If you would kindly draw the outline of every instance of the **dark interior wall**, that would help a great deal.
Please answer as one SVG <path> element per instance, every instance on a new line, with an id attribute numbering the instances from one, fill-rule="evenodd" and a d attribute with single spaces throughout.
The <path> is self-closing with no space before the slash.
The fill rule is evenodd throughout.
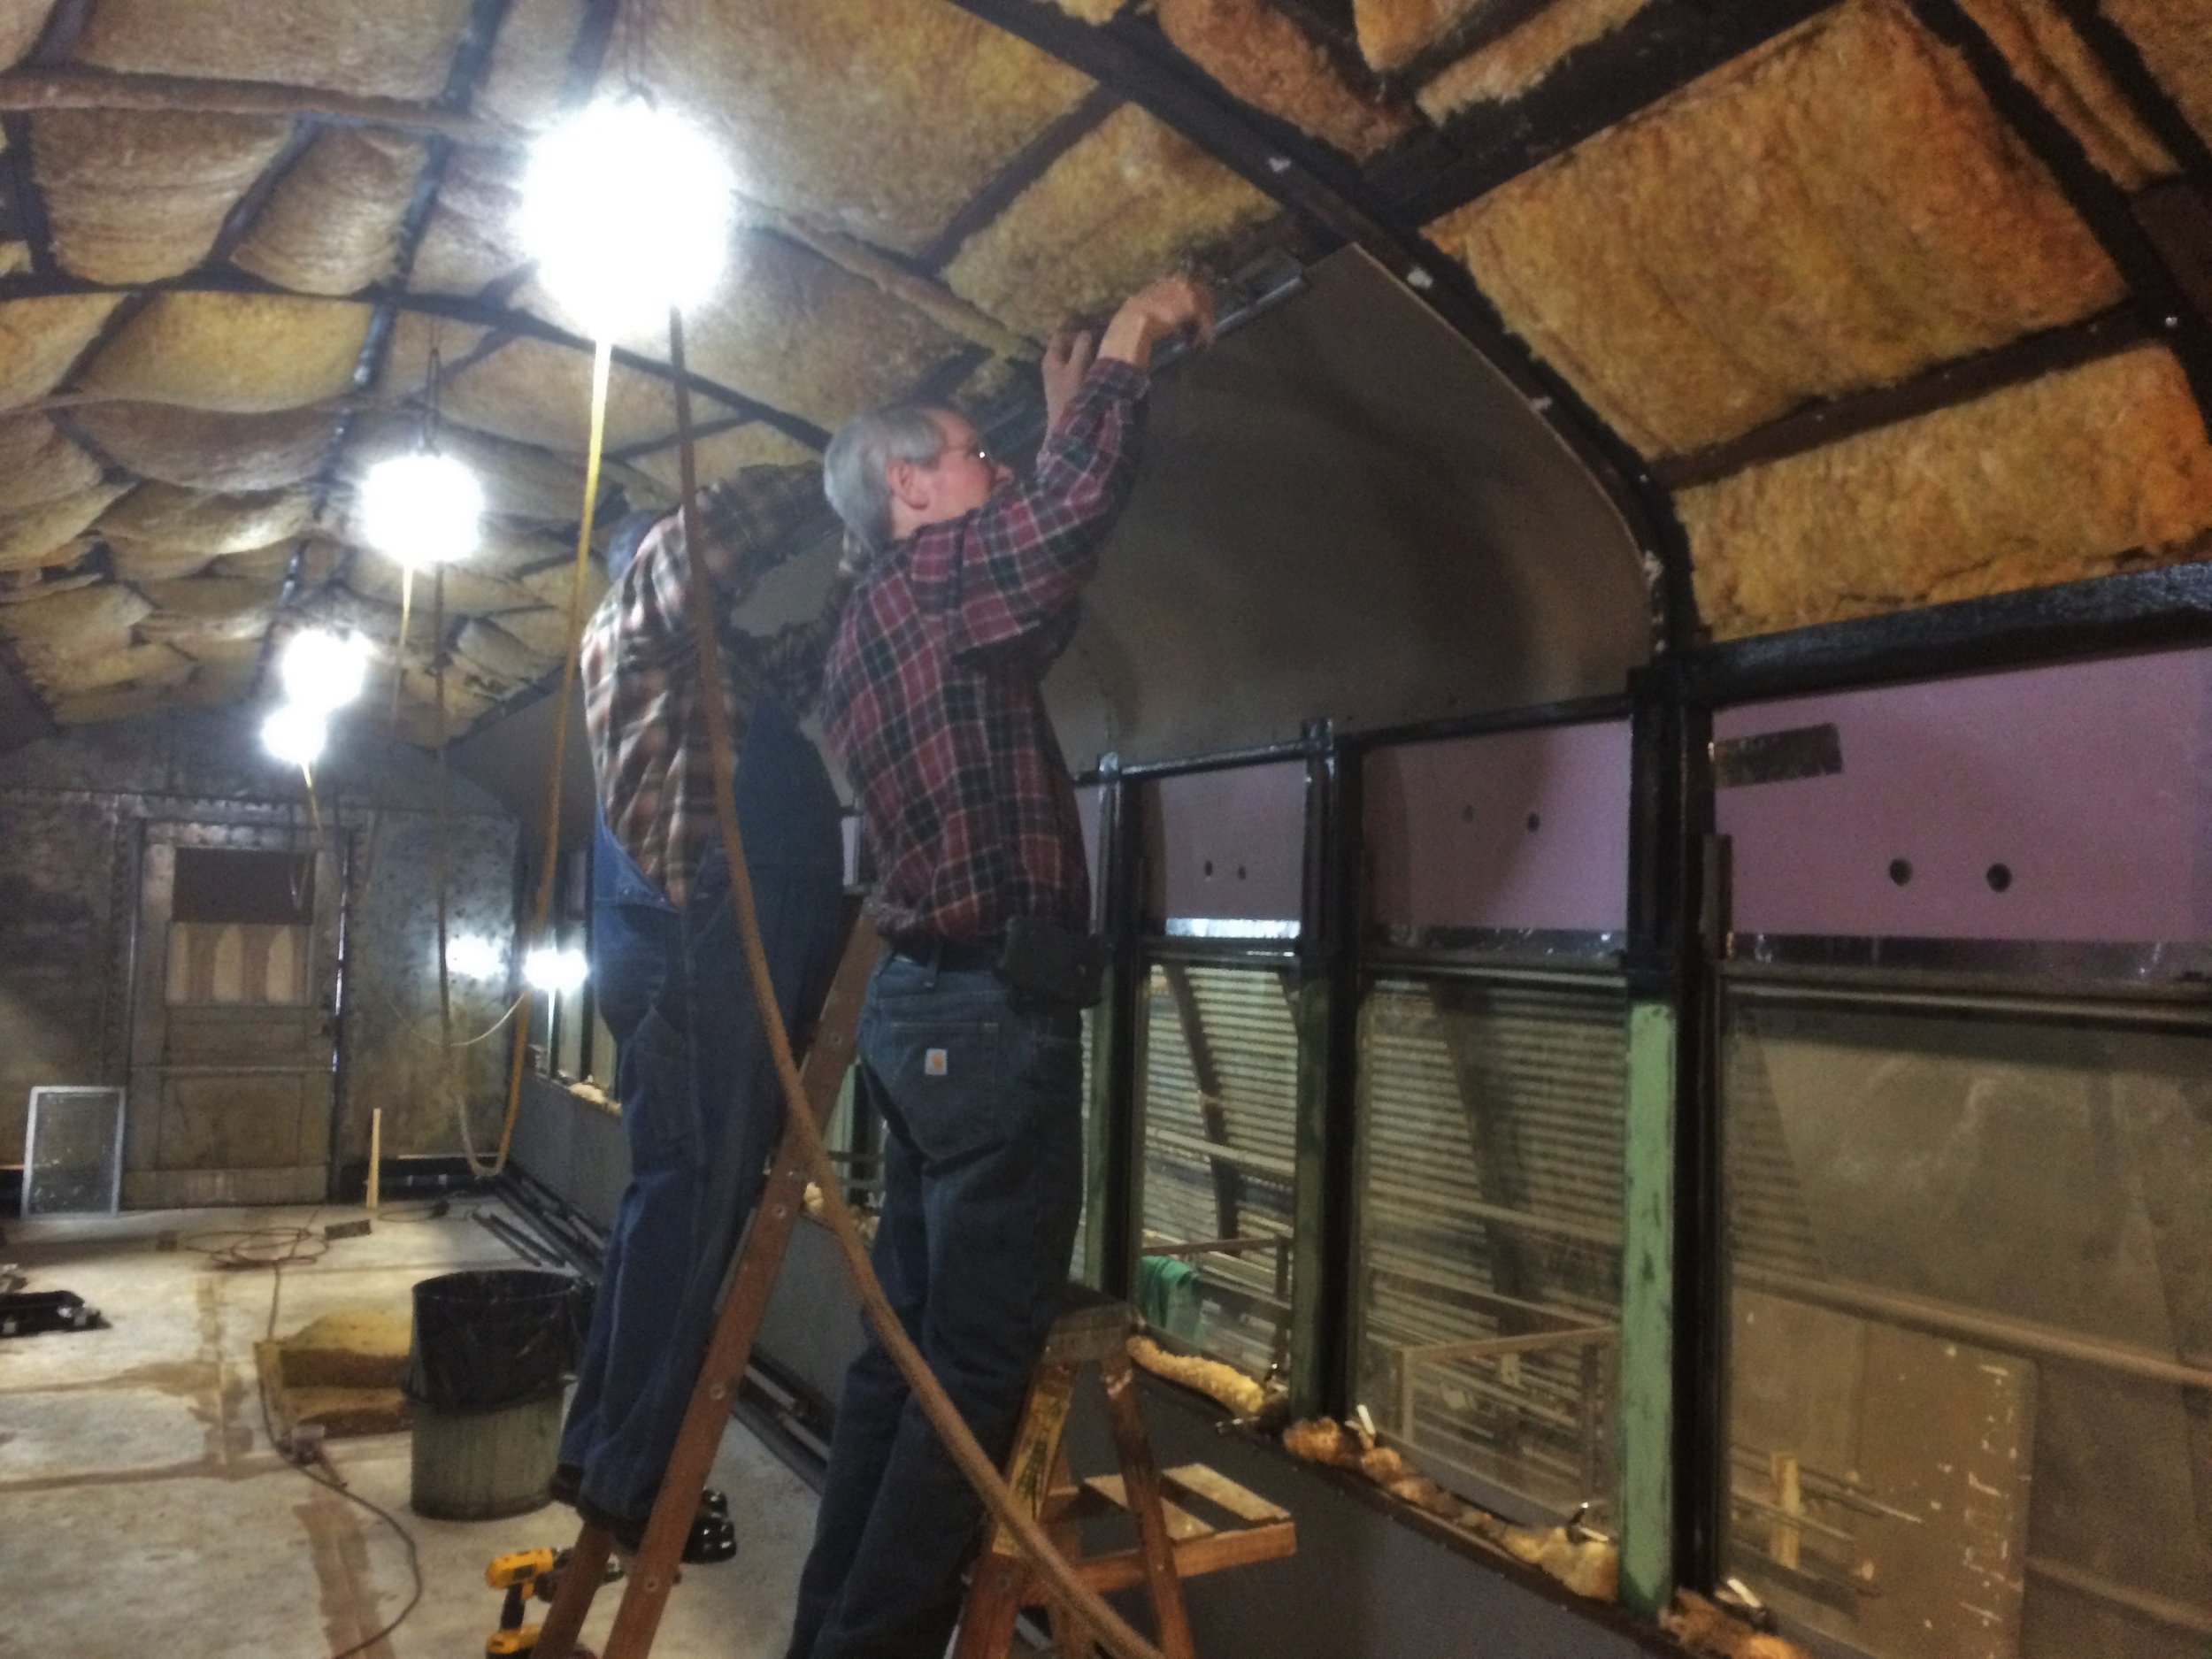
<path id="1" fill-rule="evenodd" d="M 143 828 L 152 823 L 188 823 L 287 828 L 304 845 L 313 831 L 299 776 L 267 758 L 246 716 L 185 710 L 164 717 L 78 729 L 40 739 L 0 757 L 0 1165 L 19 1163 L 29 1088 L 53 1083 L 127 1083 L 130 975 Z M 324 827 L 350 844 L 355 886 L 336 1159 L 365 1157 L 370 1108 L 384 1106 L 387 1154 L 457 1150 L 455 1115 L 438 1099 L 434 765 L 420 752 L 342 725 L 316 780 Z M 457 775 L 452 781 L 447 837 L 450 930 L 508 944 L 514 914 L 515 818 L 494 798 Z M 489 1133 L 501 1102 L 505 1049 L 497 1038 L 464 1050 L 460 1082 Z M 495 983 L 455 979 L 456 1031 L 472 1036 L 495 1021 L 508 997 L 504 978 Z"/>
<path id="2" fill-rule="evenodd" d="M 1180 757 L 1293 738 L 1313 716 L 1364 729 L 1617 692 L 1649 650 L 1649 611 L 1640 557 L 1627 527 L 1582 466 L 1509 383 L 1365 255 L 1351 250 L 1314 267 L 1308 291 L 1157 378 L 1137 490 L 1087 596 L 1087 622 L 1047 687 L 1065 750 L 1079 770 L 1109 749 L 1128 762 Z"/>

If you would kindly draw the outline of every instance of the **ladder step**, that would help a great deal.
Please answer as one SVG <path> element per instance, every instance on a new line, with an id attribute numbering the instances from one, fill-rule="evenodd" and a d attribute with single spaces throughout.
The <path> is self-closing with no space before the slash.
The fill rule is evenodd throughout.
<path id="1" fill-rule="evenodd" d="M 1179 1543 L 1187 1540 L 1211 1535 L 1217 1529 L 1176 1504 L 1164 1499 L 1161 1506 L 1169 1538 Z M 1086 1479 L 1081 1485 L 1098 1494 L 1116 1509 L 1126 1510 L 1128 1506 L 1124 1479 L 1117 1475 L 1100 1475 Z"/>
<path id="2" fill-rule="evenodd" d="M 1263 1498 L 1204 1464 L 1188 1463 L 1163 1471 L 1164 1484 L 1186 1500 L 1195 1498 L 1210 1502 L 1251 1525 L 1290 1520 L 1290 1512 Z"/>
<path id="3" fill-rule="evenodd" d="M 1290 1521 L 1237 1530 L 1215 1532 L 1173 1546 L 1173 1569 L 1181 1578 L 1294 1555 L 1296 1549 L 1295 1527 Z M 1085 1584 L 1102 1594 L 1138 1586 L 1147 1582 L 1141 1550 L 1133 1549 L 1084 1560 L 1075 1565 Z"/>

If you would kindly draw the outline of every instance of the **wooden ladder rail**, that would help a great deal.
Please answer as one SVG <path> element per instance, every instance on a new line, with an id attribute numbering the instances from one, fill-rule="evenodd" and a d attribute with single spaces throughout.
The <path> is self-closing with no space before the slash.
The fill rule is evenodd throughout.
<path id="1" fill-rule="evenodd" d="M 1008 1467 L 1008 1485 L 1032 1515 L 1048 1519 L 1055 1494 L 1071 1486 L 1062 1444 L 1076 1380 L 1083 1364 L 1095 1364 L 1101 1375 L 1127 1510 L 1136 1525 L 1142 1582 L 1148 1590 L 1165 1659 L 1194 1659 L 1194 1641 L 1165 1511 L 1162 1482 L 1137 1404 L 1133 1366 L 1125 1348 L 1135 1320 L 1127 1304 L 1087 1294 L 1056 1321 L 1033 1376 Z M 995 1524 L 989 1542 L 974 1564 L 952 1659 L 1006 1659 L 1021 1606 L 1043 1586 L 1008 1528 Z M 1056 1603 L 1047 1599 L 1057 1651 L 1089 1654 L 1089 1635 Z M 1081 1560 L 1074 1528 L 1054 1526 L 1055 1540 L 1071 1560 Z"/>
<path id="2" fill-rule="evenodd" d="M 649 1654 L 697 1508 L 803 1204 L 807 1179 L 798 1126 L 787 1125 L 758 1205 L 733 1254 L 713 1333 L 630 1575 L 603 1659 L 643 1659 Z M 856 918 L 802 1068 L 806 1099 L 817 1126 L 826 1125 L 856 1048 L 857 1025 L 868 980 L 883 946 L 873 922 L 864 912 Z M 569 1659 L 603 1577 L 613 1540 L 604 1531 L 586 1522 L 578 1535 L 534 1649 L 535 1659 Z"/>

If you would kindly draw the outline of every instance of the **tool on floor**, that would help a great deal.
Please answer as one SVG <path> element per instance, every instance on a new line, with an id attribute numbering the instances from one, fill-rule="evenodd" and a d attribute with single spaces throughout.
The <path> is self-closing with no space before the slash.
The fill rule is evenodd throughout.
<path id="1" fill-rule="evenodd" d="M 569 1549 L 541 1547 L 503 1555 L 493 1559 L 485 1571 L 488 1586 L 506 1592 L 498 1625 L 488 1640 L 485 1651 L 488 1659 L 530 1659 L 539 1638 L 540 1625 L 523 1622 L 530 1600 L 551 1602 L 571 1556 Z M 620 1577 L 621 1568 L 611 1560 L 603 1569 L 607 1582 Z"/>
<path id="2" fill-rule="evenodd" d="M 56 1331 L 79 1332 L 104 1328 L 106 1324 L 98 1309 L 85 1302 L 82 1298 L 66 1290 L 32 1292 L 18 1290 L 0 1295 L 0 1338 L 26 1336 Z"/>
<path id="3" fill-rule="evenodd" d="M 1128 1344 L 1135 1317 L 1128 1303 L 1071 1287 L 1068 1304 L 1052 1328 L 1033 1379 L 1009 1466 L 1009 1486 L 1048 1531 L 1087 1586 L 1102 1593 L 1143 1586 L 1153 1605 L 1161 1650 L 1170 1659 L 1193 1659 L 1194 1646 L 1180 1586 L 1184 1578 L 1295 1553 L 1295 1525 L 1289 1513 L 1202 1463 L 1157 1470 L 1139 1409 Z M 1093 1645 L 1002 1524 L 973 1569 L 952 1659 L 1005 1659 L 1021 1608 L 1041 1601 L 1047 1609 L 1058 1659 L 1088 1659 Z M 1098 1368 L 1120 1473 L 1074 1481 L 1062 1444 L 1075 1386 L 1083 1366 Z M 1081 1553 L 1085 1523 L 1118 1510 L 1134 1520 L 1136 1547 L 1088 1556 Z M 1202 1508 L 1222 1514 L 1222 1526 L 1200 1517 Z"/>

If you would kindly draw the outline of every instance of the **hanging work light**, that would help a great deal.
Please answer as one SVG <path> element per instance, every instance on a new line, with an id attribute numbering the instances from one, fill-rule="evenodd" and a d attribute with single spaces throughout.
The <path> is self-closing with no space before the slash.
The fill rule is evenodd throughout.
<path id="1" fill-rule="evenodd" d="M 505 972 L 506 954 L 494 940 L 483 935 L 462 934 L 450 937 L 446 945 L 445 960 L 448 972 L 455 977 L 480 981 L 499 980 Z"/>
<path id="2" fill-rule="evenodd" d="M 280 761 L 304 768 L 311 766 L 322 751 L 326 740 L 326 723 L 323 712 L 288 703 L 275 710 L 265 719 L 261 729 L 262 741 L 271 755 Z"/>
<path id="3" fill-rule="evenodd" d="M 583 952 L 572 947 L 559 948 L 540 947 L 528 951 L 525 960 L 525 978 L 533 989 L 567 996 L 580 989 L 588 976 L 588 964 Z"/>
<path id="4" fill-rule="evenodd" d="M 410 566 L 434 565 L 464 557 L 479 545 L 484 502 L 481 488 L 469 469 L 450 457 L 422 449 L 379 462 L 364 478 L 360 494 L 362 533 L 372 546 Z"/>
<path id="5" fill-rule="evenodd" d="M 291 636 L 279 661 L 279 678 L 289 704 L 305 711 L 326 714 L 346 706 L 360 695 L 365 683 L 368 663 L 366 646 L 357 635 L 339 636 L 319 629 L 304 629 Z"/>
<path id="6" fill-rule="evenodd" d="M 554 300 L 595 338 L 607 339 L 664 327 L 670 307 L 687 307 L 706 297 L 726 260 L 733 219 L 733 180 L 723 155 L 698 127 L 634 92 L 598 101 L 535 142 L 523 183 L 518 227 L 523 245 L 538 262 L 538 276 Z"/>

